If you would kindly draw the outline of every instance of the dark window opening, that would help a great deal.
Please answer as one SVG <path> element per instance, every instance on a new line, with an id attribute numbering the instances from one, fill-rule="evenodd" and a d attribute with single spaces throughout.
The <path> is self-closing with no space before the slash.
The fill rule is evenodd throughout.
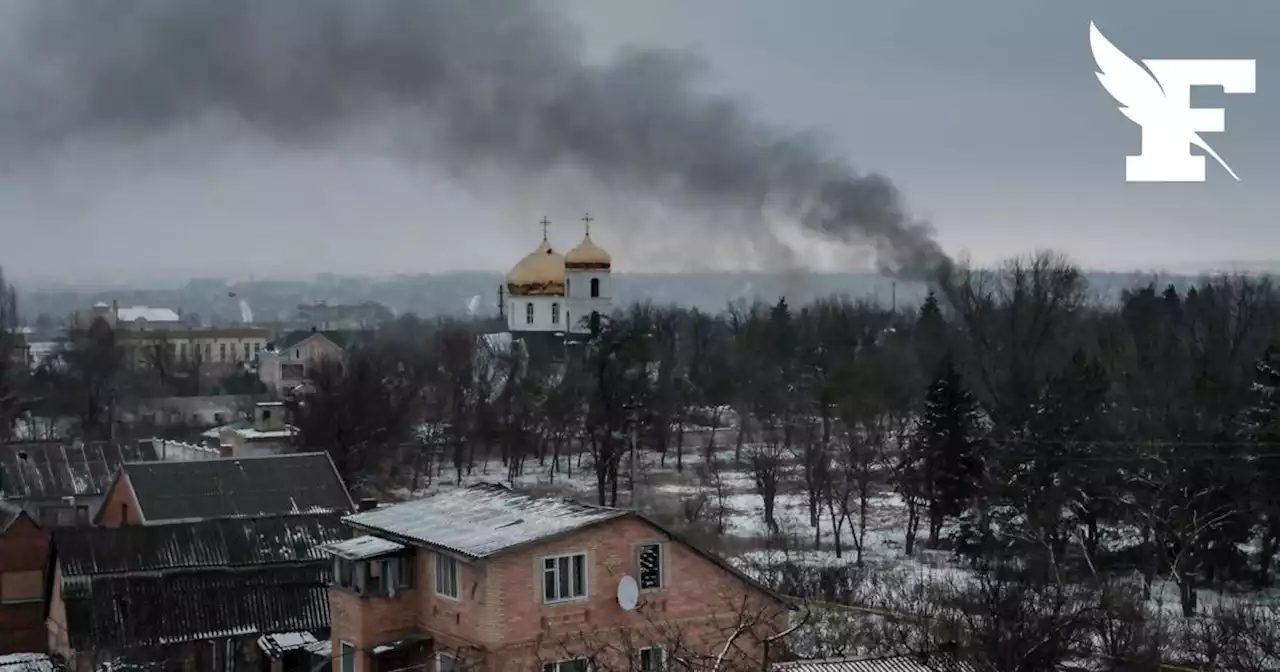
<path id="1" fill-rule="evenodd" d="M 590 296 L 593 298 L 598 298 L 600 294 L 600 280 L 597 278 L 592 278 L 590 282 Z"/>

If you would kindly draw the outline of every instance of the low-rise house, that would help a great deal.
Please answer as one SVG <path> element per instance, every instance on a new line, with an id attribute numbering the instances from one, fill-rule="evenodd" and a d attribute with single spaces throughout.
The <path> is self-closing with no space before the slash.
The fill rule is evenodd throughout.
<path id="1" fill-rule="evenodd" d="M 243 457 L 280 454 L 290 449 L 296 429 L 287 423 L 286 408 L 283 402 L 260 402 L 255 405 L 253 420 L 218 427 L 203 433 L 203 437 L 215 444 L 228 456 Z"/>
<path id="2" fill-rule="evenodd" d="M 330 595 L 333 672 L 377 672 L 409 668 L 435 670 L 575 672 L 608 663 L 610 669 L 660 670 L 680 661 L 695 667 L 724 656 L 720 670 L 760 670 L 784 653 L 791 612 L 785 600 L 716 557 L 697 548 L 647 518 L 631 511 L 525 496 L 497 484 L 481 484 L 348 516 L 344 521 L 363 535 L 329 546 L 335 569 Z"/>
<path id="3" fill-rule="evenodd" d="M 263 384 L 278 393 L 284 393 L 303 384 L 315 367 L 326 361 L 340 363 L 345 361 L 346 353 L 361 332 L 341 331 L 321 331 L 313 329 L 309 331 L 297 331 L 289 333 L 267 346 L 259 358 L 259 377 Z"/>
<path id="4" fill-rule="evenodd" d="M 0 499 L 25 510 L 45 529 L 60 526 L 88 524 L 96 516 L 119 467 L 126 462 L 144 462 L 158 460 L 150 443 L 116 445 L 103 442 L 65 444 L 54 442 L 13 443 L 0 446 Z"/>
<path id="5" fill-rule="evenodd" d="M 140 525 L 147 526 L 206 519 L 349 513 L 356 508 L 344 484 L 326 452 L 246 458 L 222 458 L 210 460 L 125 463 L 111 487 L 96 523 L 103 526 Z"/>
<path id="6" fill-rule="evenodd" d="M 35 653 L 45 652 L 44 597 L 46 560 L 48 544 L 48 537 L 32 517 L 20 508 L 0 501 L 0 654 Z"/>
<path id="7" fill-rule="evenodd" d="M 72 314 L 70 331 L 73 338 L 90 330 L 94 324 L 101 322 L 114 331 L 116 340 L 125 353 L 125 362 L 135 367 L 154 367 L 161 363 L 183 367 L 207 367 L 217 370 L 231 370 L 250 367 L 271 338 L 271 331 L 265 328 L 248 325 L 216 327 L 195 327 L 184 322 L 179 314 L 169 309 L 138 306 L 125 308 L 100 302 L 90 310 Z"/>
<path id="8" fill-rule="evenodd" d="M 268 668 L 257 640 L 266 635 L 325 636 L 330 622 L 326 588 L 332 564 L 318 547 L 341 539 L 345 533 L 338 515 L 326 514 L 210 520 L 165 525 L 110 528 L 64 528 L 54 532 L 51 552 L 53 575 L 47 622 L 49 652 L 59 655 L 73 671 L 88 672 L 106 665 L 157 664 L 162 668 L 199 672 Z M 289 671 L 309 672 L 313 665 L 304 660 Z M 273 672 L 283 672 L 278 661 Z"/>
<path id="9" fill-rule="evenodd" d="M 252 405 L 252 397 L 245 395 L 216 395 L 195 397 L 166 397 L 142 399 L 126 407 L 121 407 L 120 416 L 121 424 L 160 427 L 184 426 L 194 428 L 207 428 L 227 424 L 242 416 L 242 410 Z"/>

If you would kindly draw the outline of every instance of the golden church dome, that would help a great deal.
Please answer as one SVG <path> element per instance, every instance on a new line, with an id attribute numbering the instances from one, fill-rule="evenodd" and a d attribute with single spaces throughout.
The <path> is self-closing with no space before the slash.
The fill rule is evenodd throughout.
<path id="1" fill-rule="evenodd" d="M 513 267 L 506 277 L 509 293 L 513 296 L 550 296 L 563 295 L 565 288 L 565 257 L 551 249 L 548 240 L 544 238 L 540 246 Z"/>
<path id="2" fill-rule="evenodd" d="M 564 260 L 566 268 L 579 269 L 611 269 L 611 256 L 605 251 L 594 243 L 588 232 L 581 243 L 565 255 Z"/>

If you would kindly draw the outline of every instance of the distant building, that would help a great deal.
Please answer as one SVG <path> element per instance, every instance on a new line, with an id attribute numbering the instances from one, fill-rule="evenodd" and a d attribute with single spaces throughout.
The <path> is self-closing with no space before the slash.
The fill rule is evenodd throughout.
<path id="1" fill-rule="evenodd" d="M 314 368 L 326 360 L 340 364 L 345 362 L 347 350 L 359 337 L 361 332 L 308 330 L 292 332 L 267 345 L 259 358 L 258 371 L 260 380 L 267 388 L 283 395 L 304 383 Z"/>
<path id="2" fill-rule="evenodd" d="M 379 303 L 370 301 L 356 304 L 337 304 L 331 305 L 325 302 L 298 305 L 293 323 L 303 329 L 313 329 L 321 331 L 361 331 L 375 329 L 394 318 L 392 311 Z"/>
<path id="3" fill-rule="evenodd" d="M 592 240 L 589 227 L 590 216 L 583 218 L 588 225 L 580 244 L 565 254 L 558 253 L 550 245 L 546 232 L 547 220 L 543 219 L 544 233 L 540 245 L 512 268 L 500 293 L 504 296 L 500 305 L 507 327 L 514 340 L 521 341 L 525 349 L 534 352 L 545 349 L 558 353 L 566 342 L 581 341 L 599 328 L 600 320 L 612 311 L 612 258 Z"/>
<path id="4" fill-rule="evenodd" d="M 89 311 L 79 312 L 72 316 L 72 336 L 85 333 L 100 320 L 114 330 L 118 341 L 125 351 L 126 362 L 135 367 L 154 367 L 161 358 L 175 365 L 198 365 L 226 369 L 256 367 L 257 358 L 270 339 L 271 331 L 265 328 L 247 325 L 203 328 L 186 325 L 179 314 L 169 309 L 142 307 L 121 308 L 100 302 Z"/>

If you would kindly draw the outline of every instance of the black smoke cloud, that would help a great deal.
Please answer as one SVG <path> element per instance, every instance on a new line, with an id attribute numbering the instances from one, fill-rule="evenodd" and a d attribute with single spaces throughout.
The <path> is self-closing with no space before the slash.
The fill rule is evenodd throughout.
<path id="1" fill-rule="evenodd" d="M 782 216 L 829 240 L 874 249 L 881 270 L 906 277 L 921 277 L 946 259 L 928 226 L 910 219 L 893 184 L 878 175 L 863 175 L 799 137 L 752 121 L 735 103 L 697 91 L 699 63 L 685 53 L 651 50 L 626 52 L 605 67 L 584 64 L 573 31 L 543 3 L 517 0 L 13 0 L 2 15 L 17 46 L 0 68 L 0 148 L 10 161 L 22 161 L 69 140 L 87 136 L 126 139 L 214 114 L 230 114 L 284 143 L 319 143 L 348 127 L 394 118 L 431 145 L 422 155 L 448 169 L 484 162 L 518 174 L 536 175 L 551 165 L 570 165 L 620 189 L 674 193 L 726 215 L 719 226 L 741 228 L 746 236 L 770 236 L 766 213 Z"/>

